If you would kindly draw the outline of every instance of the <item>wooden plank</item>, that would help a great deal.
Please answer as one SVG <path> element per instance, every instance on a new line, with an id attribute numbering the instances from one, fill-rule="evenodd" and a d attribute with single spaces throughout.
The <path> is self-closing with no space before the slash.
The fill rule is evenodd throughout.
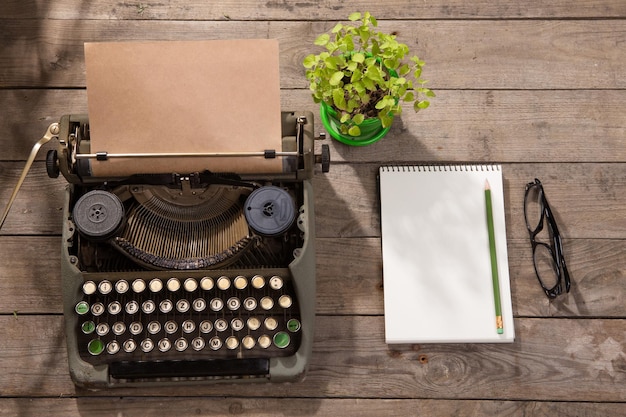
<path id="1" fill-rule="evenodd" d="M 566 239 L 564 243 L 565 254 L 572 281 L 572 292 L 551 301 L 542 292 L 536 278 L 531 258 L 530 245 L 526 238 L 508 241 L 509 266 L 512 290 L 513 310 L 516 317 L 603 317 L 626 318 L 626 256 L 626 240 L 594 239 Z M 384 315 L 380 238 L 318 238 L 316 242 L 317 252 L 317 299 L 316 312 L 320 315 Z M 60 237 L 0 236 L 0 274 L 11 279 L 0 280 L 0 314 L 62 314 L 62 304 L 60 266 Z"/>
<path id="2" fill-rule="evenodd" d="M 352 3 L 325 1 L 307 1 L 273 0 L 257 3 L 254 8 L 239 0 L 222 0 L 217 4 L 210 2 L 191 2 L 182 0 L 163 2 L 120 2 L 115 4 L 102 0 L 87 2 L 76 0 L 58 0 L 51 2 L 40 0 L 5 0 L 0 7 L 0 16 L 8 18 L 87 19 L 142 19 L 185 20 L 309 20 L 336 19 L 338 15 L 344 17 L 356 10 Z M 507 5 L 489 2 L 467 2 L 463 0 L 433 1 L 425 3 L 406 0 L 388 0 L 383 3 L 371 0 L 358 1 L 358 10 L 369 11 L 379 19 L 406 19 L 407 12 L 421 19 L 527 18 L 559 18 L 622 17 L 626 16 L 625 4 L 619 0 L 595 0 L 591 1 L 579 0 L 574 1 L 556 0 L 545 4 L 530 0 L 523 0 Z"/>
<path id="3" fill-rule="evenodd" d="M 624 42 L 626 35 L 621 20 L 533 20 L 420 21 L 381 21 L 380 30 L 397 32 L 400 40 L 408 44 L 412 51 L 428 63 L 423 75 L 434 89 L 599 89 L 625 88 L 626 50 L 617 46 Z M 4 48 L 0 52 L 0 87 L 36 86 L 41 87 L 83 87 L 85 83 L 83 43 L 87 41 L 136 40 L 179 40 L 241 38 L 277 38 L 281 43 L 280 69 L 283 88 L 304 88 L 308 86 L 301 63 L 305 56 L 320 49 L 313 46 L 314 39 L 334 26 L 333 22 L 194 21 L 190 22 L 173 21 L 63 20 L 5 19 L 1 21 Z"/>
<path id="4" fill-rule="evenodd" d="M 508 239 L 527 239 L 527 232 L 523 218 L 523 201 L 525 184 L 537 177 L 543 181 L 546 194 L 559 224 L 560 230 L 564 238 L 592 238 L 623 239 L 626 234 L 626 163 L 602 164 L 503 164 L 507 229 Z M 316 232 L 318 237 L 367 237 L 380 236 L 380 228 L 376 174 L 380 164 L 334 164 L 329 173 L 316 175 L 314 179 L 316 216 Z M 1 233 L 6 234 L 60 234 L 60 218 L 66 182 L 62 177 L 53 180 L 47 177 L 43 162 L 36 162 L 18 195 Z M 23 167 L 23 163 L 7 162 L 0 164 L 0 201 L 7 201 Z"/>
<path id="5" fill-rule="evenodd" d="M 416 415 L 470 417 L 497 415 L 501 417 L 510 417 L 522 415 L 531 415 L 537 417 L 570 416 L 575 415 L 580 417 L 603 416 L 621 417 L 625 415 L 623 403 L 600 403 L 472 400 L 381 399 L 269 398 L 245 398 L 237 397 L 219 398 L 133 397 L 125 396 L 109 398 L 14 398 L 0 399 L 0 417 L 55 415 L 67 417 L 77 417 L 81 416 L 100 417 L 115 415 L 123 416 L 146 417 L 164 414 L 164 409 L 175 411 L 177 417 L 189 417 L 201 415 L 222 416 L 241 414 L 262 417 L 305 415 L 379 417 L 392 411 L 396 415 L 403 416 Z"/>
<path id="6" fill-rule="evenodd" d="M 527 239 L 528 235 L 523 216 L 523 203 L 525 184 L 537 177 L 543 181 L 545 192 L 559 225 L 560 231 L 565 238 L 598 238 L 623 239 L 626 233 L 626 164 L 503 164 L 507 235 L 508 239 Z M 378 197 L 376 175 L 380 164 L 335 164 L 329 173 L 314 177 L 316 197 L 317 236 L 324 237 L 380 236 Z"/>
<path id="7" fill-rule="evenodd" d="M 626 132 L 623 110 L 626 105 L 626 90 L 491 91 L 442 90 L 427 111 L 417 114 L 407 111 L 397 118 L 388 136 L 374 145 L 356 148 L 348 147 L 329 138 L 325 143 L 330 144 L 333 161 L 367 162 L 440 161 L 557 162 L 626 162 L 626 148 L 623 143 Z M 0 90 L 0 105 L 6 112 L 0 123 L 2 154 L 0 160 L 25 160 L 32 146 L 44 133 L 50 123 L 55 122 L 64 114 L 87 113 L 86 90 L 29 90 Z M 307 90 L 282 89 L 281 104 L 284 110 L 308 110 L 313 112 L 316 132 L 323 131 L 318 110 Z M 44 159 L 46 150 L 53 148 L 52 144 L 40 152 L 39 159 Z"/>
<path id="8" fill-rule="evenodd" d="M 403 345 L 389 346 L 384 343 L 383 317 L 355 316 L 322 317 L 317 320 L 313 355 L 309 372 L 305 381 L 296 385 L 269 385 L 243 384 L 235 388 L 230 384 L 205 387 L 181 387 L 133 390 L 133 395 L 205 396 L 209 393 L 214 396 L 263 397 L 279 398 L 293 395 L 296 388 L 299 397 L 360 398 L 419 398 L 548 401 L 626 402 L 626 371 L 624 320 L 521 319 L 516 320 L 516 342 L 512 344 L 456 345 Z M 0 384 L 4 397 L 25 396 L 36 392 L 38 396 L 118 396 L 126 391 L 102 391 L 95 393 L 75 388 L 69 379 L 61 316 L 0 316 L 0 325 L 5 335 L 0 341 Z"/>

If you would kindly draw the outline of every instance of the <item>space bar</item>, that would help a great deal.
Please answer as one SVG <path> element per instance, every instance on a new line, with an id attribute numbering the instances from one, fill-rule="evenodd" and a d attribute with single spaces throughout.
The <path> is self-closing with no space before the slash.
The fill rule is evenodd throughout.
<path id="1" fill-rule="evenodd" d="M 127 380 L 184 377 L 208 377 L 251 376 L 263 376 L 269 374 L 269 360 L 265 357 L 255 359 L 226 359 L 204 360 L 140 361 L 129 361 L 110 363 L 109 368 L 110 376 L 117 379 L 127 379 Z"/>

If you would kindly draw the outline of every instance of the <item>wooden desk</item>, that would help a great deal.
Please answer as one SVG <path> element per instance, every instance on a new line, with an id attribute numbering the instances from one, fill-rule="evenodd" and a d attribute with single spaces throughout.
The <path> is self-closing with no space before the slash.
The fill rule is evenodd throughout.
<path id="1" fill-rule="evenodd" d="M 422 415 L 426 416 L 539 415 L 626 416 L 626 3 L 621 0 L 479 3 L 460 0 L 425 2 L 408 1 L 316 2 L 277 1 L 259 2 L 191 2 L 176 0 L 161 3 L 6 0 L 0 5 L 0 150 L 0 202 L 6 202 L 34 142 L 63 114 L 86 112 L 83 41 L 170 39 L 279 38 L 281 46 L 282 108 L 318 110 L 310 98 L 301 63 L 315 37 L 358 8 L 372 12 L 384 30 L 392 30 L 428 63 L 423 73 L 438 96 L 427 111 L 416 115 L 406 110 L 383 141 L 366 148 L 350 148 L 329 140 L 333 161 L 330 173 L 315 175 L 318 277 L 316 340 L 309 374 L 303 383 L 292 385 L 221 385 L 189 388 L 133 389 L 91 392 L 75 388 L 68 375 L 60 287 L 60 240 L 63 179 L 47 179 L 42 152 L 19 195 L 0 237 L 0 416 L 63 415 L 67 416 L 234 415 Z M 511 345 L 431 345 L 387 346 L 384 342 L 379 213 L 375 174 L 379 164 L 392 162 L 495 162 L 503 164 L 510 271 L 517 340 Z M 536 281 L 522 210 L 524 184 L 541 178 L 564 237 L 564 248 L 573 281 L 572 292 L 549 303 Z"/>

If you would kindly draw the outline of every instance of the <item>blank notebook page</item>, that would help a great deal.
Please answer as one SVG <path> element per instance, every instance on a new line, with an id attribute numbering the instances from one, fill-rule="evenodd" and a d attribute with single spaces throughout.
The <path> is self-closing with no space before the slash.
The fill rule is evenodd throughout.
<path id="1" fill-rule="evenodd" d="M 514 335 L 507 253 L 502 176 L 500 165 L 380 167 L 381 216 L 385 323 L 386 343 L 456 343 L 513 342 Z M 504 333 L 499 335 L 496 329 L 494 296 L 486 215 L 485 180 L 490 181 Z"/>

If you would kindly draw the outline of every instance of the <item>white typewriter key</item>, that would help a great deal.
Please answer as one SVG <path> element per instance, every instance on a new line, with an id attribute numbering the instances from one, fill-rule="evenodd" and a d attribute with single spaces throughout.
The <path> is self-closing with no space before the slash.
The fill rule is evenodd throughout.
<path id="1" fill-rule="evenodd" d="M 245 324 L 244 325 L 244 321 L 240 318 L 236 317 L 231 320 L 231 326 L 234 331 L 239 331 L 243 329 Z"/>
<path id="2" fill-rule="evenodd" d="M 200 281 L 200 286 L 203 290 L 207 291 L 211 290 L 214 286 L 214 282 L 212 278 L 210 277 L 203 277 Z"/>
<path id="3" fill-rule="evenodd" d="M 121 312 L 122 308 L 120 302 L 116 301 L 109 303 L 107 310 L 110 315 L 116 315 Z"/>
<path id="4" fill-rule="evenodd" d="M 112 354 L 112 355 L 118 353 L 120 349 L 120 345 L 118 341 L 114 340 L 108 343 L 106 347 L 107 353 Z"/>
<path id="5" fill-rule="evenodd" d="M 195 351 L 199 351 L 203 349 L 205 346 L 205 340 L 201 337 L 195 337 L 191 342 L 192 347 Z"/>
<path id="6" fill-rule="evenodd" d="M 99 316 L 103 314 L 105 310 L 105 308 L 103 304 L 99 302 L 95 303 L 94 303 L 91 308 L 91 311 L 94 316 Z"/>
<path id="7" fill-rule="evenodd" d="M 261 307 L 265 310 L 269 310 L 273 307 L 274 303 L 271 297 L 266 297 L 268 296 L 261 298 L 260 303 Z"/>
<path id="8" fill-rule="evenodd" d="M 234 283 L 235 288 L 239 290 L 242 290 L 246 288 L 248 283 L 247 278 L 243 276 L 237 276 L 234 280 L 233 285 Z"/>
<path id="9" fill-rule="evenodd" d="M 188 311 L 190 307 L 190 304 L 188 300 L 185 299 L 181 299 L 176 302 L 176 308 L 180 313 L 184 313 Z"/>
<path id="10" fill-rule="evenodd" d="M 129 327 L 128 327 L 131 334 L 136 335 L 140 334 L 143 330 L 143 325 L 139 322 L 135 321 L 130 324 Z"/>
<path id="11" fill-rule="evenodd" d="M 109 294 L 112 290 L 113 286 L 110 281 L 106 280 L 102 280 L 98 285 L 98 289 L 101 294 L 105 295 Z"/>
<path id="12" fill-rule="evenodd" d="M 147 353 L 153 350 L 154 346 L 154 342 L 151 339 L 147 338 L 142 341 L 140 345 L 142 351 L 146 353 Z"/>
<path id="13" fill-rule="evenodd" d="M 224 305 L 224 301 L 218 298 L 213 298 L 210 302 L 210 306 L 211 310 L 216 311 L 216 312 L 221 311 Z"/>
<path id="14" fill-rule="evenodd" d="M 198 286 L 198 285 L 197 281 L 193 278 L 187 278 L 184 282 L 183 284 L 184 288 L 187 292 L 192 292 L 196 290 Z"/>
<path id="15" fill-rule="evenodd" d="M 271 339 L 270 337 L 266 335 L 263 335 L 259 337 L 258 342 L 260 347 L 264 349 L 265 349 L 271 346 Z"/>
<path id="16" fill-rule="evenodd" d="M 144 291 L 146 287 L 146 284 L 144 280 L 142 279 L 135 279 L 132 284 L 132 290 L 136 293 L 140 293 Z"/>
<path id="17" fill-rule="evenodd" d="M 226 290 L 230 288 L 231 283 L 229 278 L 225 276 L 220 276 L 222 277 L 218 278 L 216 285 L 221 290 Z"/>
<path id="18" fill-rule="evenodd" d="M 278 327 L 278 323 L 276 319 L 272 317 L 269 317 L 264 320 L 264 324 L 266 329 L 272 331 L 274 330 Z"/>
<path id="19" fill-rule="evenodd" d="M 165 338 L 164 338 L 160 340 L 159 339 L 158 346 L 159 351 L 164 352 L 170 351 L 172 344 L 169 339 Z"/>
<path id="20" fill-rule="evenodd" d="M 175 292 L 179 290 L 181 285 L 179 280 L 176 278 L 169 278 L 167 282 L 167 289 L 172 292 Z"/>
<path id="21" fill-rule="evenodd" d="M 232 350 L 236 349 L 239 345 L 239 340 L 234 336 L 230 336 L 226 339 L 225 344 L 227 348 L 227 349 Z"/>
<path id="22" fill-rule="evenodd" d="M 251 281 L 252 285 L 255 289 L 260 289 L 264 287 L 265 285 L 265 279 L 263 276 L 259 275 L 255 275 L 252 279 Z"/>
<path id="23" fill-rule="evenodd" d="M 185 320 L 181 325 L 183 332 L 188 334 L 193 332 L 195 329 L 195 322 L 192 320 Z"/>
<path id="24" fill-rule="evenodd" d="M 255 345 L 256 343 L 254 338 L 248 335 L 242 339 L 242 344 L 244 348 L 248 349 L 252 349 Z"/>
<path id="25" fill-rule="evenodd" d="M 201 312 L 205 310 L 207 305 L 205 300 L 202 298 L 198 298 L 193 301 L 192 306 L 195 312 Z"/>
<path id="26" fill-rule="evenodd" d="M 243 303 L 246 310 L 250 311 L 254 310 L 257 306 L 257 302 L 255 298 L 251 297 L 249 297 L 245 299 Z"/>
<path id="27" fill-rule="evenodd" d="M 169 320 L 163 326 L 166 333 L 171 334 L 175 333 L 178 329 L 178 325 L 175 321 Z"/>
<path id="28" fill-rule="evenodd" d="M 211 321 L 207 320 L 203 320 L 200 324 L 199 327 L 201 332 L 207 334 L 205 333 L 209 333 L 213 328 L 213 325 Z"/>
<path id="29" fill-rule="evenodd" d="M 188 341 L 184 338 L 178 338 L 175 342 L 174 344 L 177 351 L 181 352 L 187 349 L 188 345 Z"/>
<path id="30" fill-rule="evenodd" d="M 232 297 L 227 300 L 227 304 L 228 308 L 232 311 L 238 310 L 239 309 L 241 305 L 241 301 L 237 298 L 236 297 Z"/>
<path id="31" fill-rule="evenodd" d="M 131 315 L 137 313 L 139 310 L 139 305 L 137 301 L 133 300 L 133 301 L 128 302 L 125 307 L 126 312 Z"/>
<path id="32" fill-rule="evenodd" d="M 92 281 L 85 281 L 82 287 L 84 295 L 91 295 L 96 292 L 97 287 L 95 283 Z"/>
<path id="33" fill-rule="evenodd" d="M 159 310 L 163 313 L 168 313 L 171 311 L 173 307 L 173 302 L 168 299 L 164 299 L 166 300 L 162 300 L 159 305 Z"/>
<path id="34" fill-rule="evenodd" d="M 215 328 L 216 330 L 221 332 L 225 331 L 228 327 L 228 324 L 226 320 L 222 319 L 217 319 L 215 322 Z"/>
<path id="35" fill-rule="evenodd" d="M 143 302 L 141 307 L 142 311 L 146 314 L 150 314 L 154 312 L 156 308 L 156 305 L 154 301 L 152 300 L 147 300 Z"/>
<path id="36" fill-rule="evenodd" d="M 112 330 L 115 335 L 122 335 L 126 330 L 126 326 L 124 322 L 120 321 L 118 321 L 112 325 Z"/>
<path id="37" fill-rule="evenodd" d="M 136 342 L 133 339 L 129 339 L 124 342 L 122 347 L 125 352 L 130 353 L 135 351 L 137 346 Z"/>
<path id="38" fill-rule="evenodd" d="M 161 330 L 161 326 L 160 322 L 156 321 L 152 321 L 147 324 L 147 331 L 151 334 L 156 334 Z"/>
<path id="39" fill-rule="evenodd" d="M 260 320 L 256 317 L 252 317 L 247 320 L 247 325 L 249 329 L 253 331 L 258 329 L 261 325 L 261 324 Z"/>
<path id="40" fill-rule="evenodd" d="M 100 336 L 104 336 L 108 334 L 110 329 L 109 325 L 107 323 L 103 322 L 96 325 L 96 334 L 98 334 Z"/>
<path id="41" fill-rule="evenodd" d="M 151 292 L 155 293 L 160 292 L 163 288 L 163 284 L 161 280 L 157 278 L 150 280 L 148 287 L 149 288 Z"/>
<path id="42" fill-rule="evenodd" d="M 282 308 L 289 308 L 292 304 L 292 298 L 288 295 L 283 295 L 279 298 L 278 303 Z"/>
<path id="43" fill-rule="evenodd" d="M 273 276 L 269 281 L 269 284 L 272 289 L 277 290 L 281 289 L 283 286 L 283 280 L 281 277 L 277 276 Z"/>
<path id="44" fill-rule="evenodd" d="M 115 288 L 117 293 L 122 294 L 126 293 L 129 289 L 130 286 L 129 285 L 127 281 L 123 279 L 119 280 L 115 283 Z"/>
<path id="45" fill-rule="evenodd" d="M 211 349 L 216 350 L 220 349 L 222 345 L 222 342 L 220 338 L 216 336 L 214 337 L 212 337 L 209 341 L 209 345 Z"/>

